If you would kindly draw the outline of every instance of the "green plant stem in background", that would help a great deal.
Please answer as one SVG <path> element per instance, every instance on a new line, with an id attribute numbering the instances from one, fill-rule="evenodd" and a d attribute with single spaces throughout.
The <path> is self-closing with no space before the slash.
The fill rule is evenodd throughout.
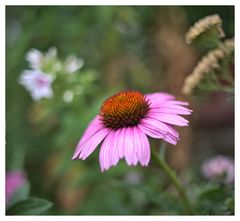
<path id="1" fill-rule="evenodd" d="M 152 151 L 152 156 L 153 158 L 158 164 L 169 178 L 176 188 L 178 192 L 184 206 L 187 214 L 191 215 L 195 214 L 195 211 L 190 201 L 189 200 L 185 190 L 178 179 L 175 173 L 168 165 L 162 157 L 152 148 L 151 153 Z"/>

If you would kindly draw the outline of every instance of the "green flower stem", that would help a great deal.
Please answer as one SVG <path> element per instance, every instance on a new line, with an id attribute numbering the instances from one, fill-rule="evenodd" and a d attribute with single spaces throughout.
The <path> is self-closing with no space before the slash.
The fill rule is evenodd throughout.
<path id="1" fill-rule="evenodd" d="M 155 148 L 151 148 L 152 150 L 152 156 L 153 158 L 163 170 L 167 176 L 168 176 L 171 181 L 175 186 L 178 192 L 184 206 L 187 214 L 191 215 L 195 214 L 195 211 L 190 202 L 187 195 L 185 190 L 179 181 L 175 173 L 168 165 L 164 160 L 162 157 L 160 157 L 158 153 L 154 150 L 153 149 Z"/>

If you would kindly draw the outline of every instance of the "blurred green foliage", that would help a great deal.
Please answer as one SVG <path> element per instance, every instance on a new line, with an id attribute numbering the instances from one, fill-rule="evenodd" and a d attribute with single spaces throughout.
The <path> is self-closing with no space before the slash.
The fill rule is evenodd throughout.
<path id="1" fill-rule="evenodd" d="M 6 170 L 22 169 L 26 171 L 31 187 L 30 196 L 44 198 L 54 203 L 48 214 L 112 215 L 144 215 L 148 214 L 157 215 L 163 214 L 168 215 L 183 214 L 183 209 L 175 192 L 171 190 L 167 179 L 153 162 L 147 169 L 139 166 L 129 168 L 123 161 L 108 171 L 101 173 L 99 167 L 97 151 L 84 162 L 71 160 L 74 149 L 90 120 L 97 114 L 102 101 L 115 92 L 124 89 L 137 89 L 148 93 L 153 91 L 152 85 L 155 79 L 152 72 L 152 34 L 159 9 L 164 10 L 164 7 L 144 6 L 139 7 L 109 6 L 13 6 L 6 6 L 6 96 Z M 76 100 L 67 104 L 60 101 L 53 105 L 46 105 L 47 99 L 35 104 L 24 88 L 18 84 L 18 79 L 22 71 L 28 67 L 24 56 L 32 47 L 44 52 L 52 46 L 56 46 L 60 59 L 64 59 L 70 54 L 74 54 L 84 59 L 85 65 L 79 73 L 79 78 L 83 77 L 82 72 L 89 76 L 93 73 L 96 79 L 88 85 L 85 78 L 79 81 L 86 86 L 83 92 Z M 195 172 L 193 167 L 187 180 L 192 186 L 190 195 L 197 206 L 199 214 L 234 214 L 232 186 L 208 188 L 206 181 L 199 176 L 194 176 Z M 227 36 L 233 36 L 233 7 L 192 7 L 179 7 L 186 15 L 190 25 L 200 18 L 211 13 L 218 13 L 224 21 L 224 28 Z M 121 59 L 129 59 L 132 64 L 121 72 L 117 72 Z M 63 86 L 56 89 L 56 93 L 62 93 Z M 203 191 L 202 196 L 197 194 Z M 110 71 L 115 69 L 116 73 Z"/>

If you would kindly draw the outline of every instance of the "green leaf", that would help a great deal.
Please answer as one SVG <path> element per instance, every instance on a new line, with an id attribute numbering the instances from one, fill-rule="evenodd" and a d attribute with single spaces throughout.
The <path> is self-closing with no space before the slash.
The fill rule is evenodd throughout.
<path id="1" fill-rule="evenodd" d="M 44 199 L 38 198 L 29 198 L 27 199 L 22 201 L 16 204 L 7 210 L 7 215 L 37 215 L 41 214 L 46 211 L 50 208 L 52 207 L 52 203 Z"/>
<path id="2" fill-rule="evenodd" d="M 213 187 L 209 189 L 208 189 L 200 194 L 199 199 L 199 200 L 203 201 L 204 200 L 213 200 L 217 201 L 221 199 L 225 192 L 223 188 L 220 186 L 215 186 Z"/>
<path id="3" fill-rule="evenodd" d="M 201 193 L 198 198 L 198 210 L 201 211 L 201 214 L 216 215 L 221 215 L 225 214 L 226 215 L 230 214 L 234 214 L 234 192 L 233 187 L 229 186 L 215 185 L 211 186 Z"/>

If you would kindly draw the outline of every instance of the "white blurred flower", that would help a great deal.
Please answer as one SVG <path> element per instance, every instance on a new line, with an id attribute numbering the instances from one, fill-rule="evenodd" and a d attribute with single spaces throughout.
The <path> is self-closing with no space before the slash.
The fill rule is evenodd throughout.
<path id="1" fill-rule="evenodd" d="M 42 61 L 44 56 L 43 56 L 42 52 L 38 51 L 40 50 L 35 49 L 31 49 L 31 50 L 27 52 L 25 59 L 26 57 L 26 59 L 29 63 L 31 68 L 36 69 L 40 69 Z"/>
<path id="2" fill-rule="evenodd" d="M 74 55 L 69 55 L 66 60 L 65 67 L 66 72 L 71 73 L 73 73 L 77 71 L 81 68 L 82 68 L 84 64 L 84 60 L 80 58 L 78 58 Z"/>
<path id="3" fill-rule="evenodd" d="M 53 78 L 53 77 L 40 71 L 41 70 L 26 70 L 24 71 L 23 71 L 19 79 L 19 83 L 25 87 L 30 93 L 34 101 L 35 100 L 39 100 L 42 98 L 51 98 L 53 95 L 53 93 L 51 85 L 54 79 Z"/>
<path id="4" fill-rule="evenodd" d="M 33 69 L 41 69 L 42 63 L 43 65 L 44 60 L 52 60 L 56 59 L 57 54 L 57 50 L 56 47 L 50 47 L 47 52 L 44 54 L 40 51 L 34 48 L 29 50 L 26 55 L 26 59 L 29 63 L 30 67 Z"/>
<path id="5" fill-rule="evenodd" d="M 232 183 L 234 180 L 234 165 L 233 160 L 227 157 L 223 156 L 216 156 L 209 160 L 205 161 L 202 167 L 202 173 L 205 178 L 222 181 L 225 183 Z"/>
<path id="6" fill-rule="evenodd" d="M 57 48 L 56 47 L 53 47 L 49 48 L 47 52 L 45 54 L 45 58 L 48 59 L 55 59 L 57 56 Z"/>
<path id="7" fill-rule="evenodd" d="M 65 91 L 63 95 L 63 99 L 66 103 L 70 103 L 73 99 L 74 95 L 72 91 L 70 90 L 66 90 L 68 91 Z"/>

